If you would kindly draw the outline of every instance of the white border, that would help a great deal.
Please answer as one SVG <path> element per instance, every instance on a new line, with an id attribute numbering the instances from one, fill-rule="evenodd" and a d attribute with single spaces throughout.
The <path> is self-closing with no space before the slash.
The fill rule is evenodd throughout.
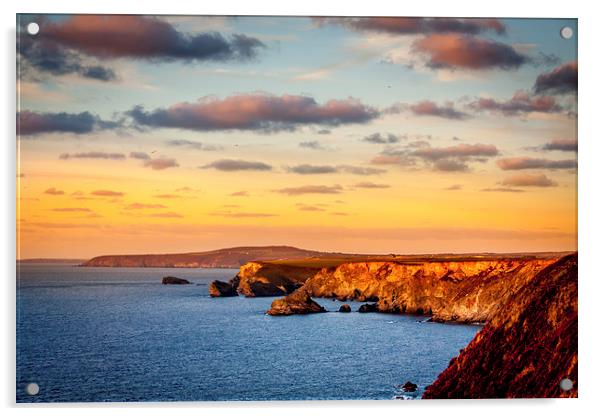
<path id="1" fill-rule="evenodd" d="M 598 179 L 602 177 L 600 158 L 602 139 L 599 134 L 600 106 L 600 42 L 602 38 L 600 16 L 596 11 L 597 2 L 559 1 L 531 2 L 523 0 L 507 0 L 488 2 L 463 0 L 410 2 L 378 0 L 363 2 L 308 0 L 289 2 L 272 0 L 201 2 L 181 0 L 160 1 L 150 0 L 140 3 L 134 1 L 110 0 L 91 2 L 72 0 L 23 0 L 17 4 L 2 1 L 2 63 L 2 78 L 5 103 L 1 118 L 5 133 L 2 140 L 4 164 L 1 170 L 3 202 L 0 206 L 3 229 L 0 250 L 4 272 L 2 276 L 2 319 L 4 336 L 0 345 L 3 364 L 0 385 L 3 407 L 9 407 L 7 414 L 43 412 L 50 414 L 79 414 L 83 411 L 92 415 L 125 410 L 137 414 L 163 414 L 167 407 L 176 407 L 178 412 L 189 414 L 197 413 L 223 414 L 300 415 L 344 412 L 352 415 L 373 412 L 397 414 L 401 412 L 427 414 L 464 415 L 468 412 L 493 416 L 531 412 L 544 412 L 549 415 L 588 414 L 599 406 L 597 399 L 601 376 L 600 359 L 602 350 L 597 303 L 602 293 L 598 242 L 602 236 L 601 224 L 602 207 Z M 514 400 L 391 402 L 313 402 L 130 404 L 50 406 L 15 406 L 15 343 L 15 142 L 14 138 L 15 112 L 15 16 L 17 12 L 175 14 L 334 15 L 467 16 L 514 17 L 562 17 L 579 18 L 579 247 L 580 254 L 579 301 L 580 334 L 579 400 Z M 370 383 L 371 375 L 365 374 L 365 382 Z"/>

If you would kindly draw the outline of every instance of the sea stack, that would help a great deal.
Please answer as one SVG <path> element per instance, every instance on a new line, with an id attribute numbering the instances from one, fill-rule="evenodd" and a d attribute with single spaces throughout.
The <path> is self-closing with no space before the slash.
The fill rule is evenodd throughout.
<path id="1" fill-rule="evenodd" d="M 304 314 L 327 312 L 323 307 L 313 300 L 307 292 L 303 290 L 298 290 L 283 298 L 275 300 L 271 305 L 271 308 L 266 312 L 270 315 L 276 316 L 281 315 Z"/>

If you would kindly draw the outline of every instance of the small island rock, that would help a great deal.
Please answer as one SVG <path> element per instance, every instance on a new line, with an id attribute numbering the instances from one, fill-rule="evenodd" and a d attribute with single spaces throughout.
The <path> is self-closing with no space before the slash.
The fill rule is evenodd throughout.
<path id="1" fill-rule="evenodd" d="M 327 312 L 324 308 L 312 299 L 310 295 L 305 291 L 301 289 L 294 292 L 284 298 L 275 300 L 271 305 L 271 308 L 266 312 L 270 315 L 276 316 L 279 315 L 305 314 Z"/>
<path id="2" fill-rule="evenodd" d="M 409 381 L 407 381 L 402 387 L 402 389 L 406 392 L 414 392 L 416 391 L 418 386 L 415 384 Z"/>
<path id="3" fill-rule="evenodd" d="M 216 280 L 212 281 L 209 285 L 208 289 L 211 297 L 229 297 L 238 296 L 237 287 L 238 289 L 238 277 L 236 277 L 227 282 Z"/>
<path id="4" fill-rule="evenodd" d="M 190 284 L 188 280 L 171 276 L 167 276 L 162 279 L 162 284 L 166 285 L 169 284 L 175 285 Z"/>
<path id="5" fill-rule="evenodd" d="M 340 312 L 344 313 L 348 313 L 351 312 L 351 308 L 348 304 L 344 304 L 340 306 L 339 311 Z"/>
<path id="6" fill-rule="evenodd" d="M 370 312 L 374 312 L 378 311 L 376 302 L 371 304 L 367 303 L 360 306 L 360 307 L 357 312 L 364 313 Z"/>

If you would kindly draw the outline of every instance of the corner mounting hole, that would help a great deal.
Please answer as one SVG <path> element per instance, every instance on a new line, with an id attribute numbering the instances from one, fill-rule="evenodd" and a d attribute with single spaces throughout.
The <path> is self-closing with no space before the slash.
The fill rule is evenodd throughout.
<path id="1" fill-rule="evenodd" d="M 573 386 L 573 381 L 567 378 L 565 378 L 561 380 L 559 385 L 562 390 L 564 391 L 568 391 L 572 390 Z"/>
<path id="2" fill-rule="evenodd" d="M 571 27 L 566 26 L 561 29 L 560 34 L 563 39 L 571 39 L 573 35 L 573 31 Z"/>
<path id="3" fill-rule="evenodd" d="M 37 35 L 39 32 L 40 28 L 38 24 L 34 22 L 32 22 L 28 24 L 26 29 L 28 34 L 32 35 L 33 36 Z"/>
<path id="4" fill-rule="evenodd" d="M 26 393 L 31 396 L 34 396 L 38 394 L 40 389 L 38 384 L 36 383 L 30 383 L 26 385 L 25 390 Z"/>

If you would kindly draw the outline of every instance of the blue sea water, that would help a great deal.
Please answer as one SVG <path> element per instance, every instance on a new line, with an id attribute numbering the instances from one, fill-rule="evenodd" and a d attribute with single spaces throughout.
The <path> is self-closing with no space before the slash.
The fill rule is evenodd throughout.
<path id="1" fill-rule="evenodd" d="M 21 264 L 19 270 L 17 291 L 17 402 L 164 401 L 362 399 L 391 399 L 397 397 L 418 397 L 479 330 L 479 326 L 425 323 L 424 317 L 355 312 L 361 303 L 351 302 L 353 313 L 336 313 L 341 303 L 327 299 L 316 299 L 331 313 L 273 318 L 265 314 L 274 298 L 209 298 L 207 284 L 214 279 L 226 280 L 237 274 L 235 269 L 83 268 L 62 264 Z M 161 277 L 172 275 L 190 280 L 192 285 L 161 285 Z M 402 393 L 398 386 L 409 380 L 420 386 L 415 394 Z M 32 381 L 41 386 L 38 395 L 28 396 L 24 387 Z"/>

